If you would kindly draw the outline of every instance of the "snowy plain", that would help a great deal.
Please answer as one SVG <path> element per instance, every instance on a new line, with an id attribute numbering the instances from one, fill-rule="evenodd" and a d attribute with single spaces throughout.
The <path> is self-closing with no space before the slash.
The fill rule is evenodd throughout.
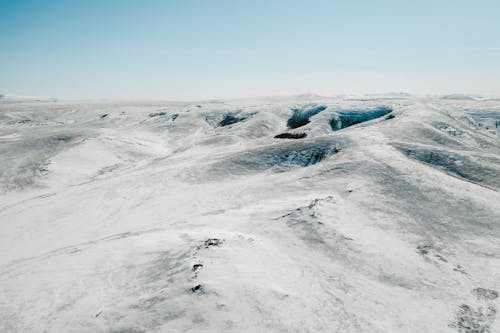
<path id="1" fill-rule="evenodd" d="M 115 102 L 0 101 L 0 332 L 454 332 L 477 333 L 500 332 L 500 307 L 500 100 L 468 98 L 461 96 L 435 97 L 392 95 L 325 97 L 306 95 L 300 96 L 220 101 L 180 102 Z"/>

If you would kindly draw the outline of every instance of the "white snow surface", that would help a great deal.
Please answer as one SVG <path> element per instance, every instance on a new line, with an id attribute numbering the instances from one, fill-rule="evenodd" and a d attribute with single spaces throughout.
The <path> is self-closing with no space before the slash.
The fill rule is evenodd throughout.
<path id="1" fill-rule="evenodd" d="M 0 332 L 454 332 L 477 333 L 500 332 L 500 206 L 500 101 L 403 96 L 322 97 L 302 96 L 224 101 L 95 103 L 41 102 L 12 102 L 0 104 Z M 339 129 L 365 114 L 373 114 L 374 110 L 389 110 L 383 116 Z M 293 129 L 286 126 L 295 111 L 305 125 Z M 280 133 L 307 134 L 301 139 L 274 139 Z"/>

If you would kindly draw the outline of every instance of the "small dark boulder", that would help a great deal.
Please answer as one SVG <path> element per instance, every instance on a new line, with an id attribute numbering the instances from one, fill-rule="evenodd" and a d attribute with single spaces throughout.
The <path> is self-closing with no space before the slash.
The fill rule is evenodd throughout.
<path id="1" fill-rule="evenodd" d="M 203 288 L 201 284 L 197 285 L 191 288 L 191 291 L 194 293 L 198 292 L 202 292 L 203 290 Z"/>
<path id="2" fill-rule="evenodd" d="M 192 271 L 196 271 L 204 266 L 202 265 L 204 264 L 194 264 L 192 268 Z"/>

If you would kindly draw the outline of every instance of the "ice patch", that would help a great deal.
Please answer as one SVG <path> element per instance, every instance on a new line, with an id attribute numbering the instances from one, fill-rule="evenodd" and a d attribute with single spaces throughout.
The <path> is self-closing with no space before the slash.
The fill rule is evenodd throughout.
<path id="1" fill-rule="evenodd" d="M 337 113 L 335 117 L 331 119 L 330 124 L 333 131 L 340 130 L 360 123 L 369 121 L 386 115 L 392 112 L 392 109 L 387 107 L 379 107 L 372 110 L 353 110 L 341 111 Z"/>
<path id="2" fill-rule="evenodd" d="M 323 105 L 318 106 L 314 105 L 307 105 L 300 107 L 292 108 L 292 112 L 293 112 L 292 116 L 288 119 L 287 124 L 288 128 L 293 129 L 301 127 L 309 123 L 310 122 L 310 118 L 327 109 L 327 107 Z"/>

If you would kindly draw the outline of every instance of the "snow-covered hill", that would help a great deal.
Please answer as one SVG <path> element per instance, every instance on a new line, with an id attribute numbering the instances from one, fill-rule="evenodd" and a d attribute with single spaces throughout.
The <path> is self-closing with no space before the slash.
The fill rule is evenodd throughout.
<path id="1" fill-rule="evenodd" d="M 0 107 L 0 332 L 471 332 L 500 332 L 500 298 L 500 101 L 395 95 L 389 98 L 378 96 L 325 98 L 318 96 L 184 103 L 2 103 Z"/>

